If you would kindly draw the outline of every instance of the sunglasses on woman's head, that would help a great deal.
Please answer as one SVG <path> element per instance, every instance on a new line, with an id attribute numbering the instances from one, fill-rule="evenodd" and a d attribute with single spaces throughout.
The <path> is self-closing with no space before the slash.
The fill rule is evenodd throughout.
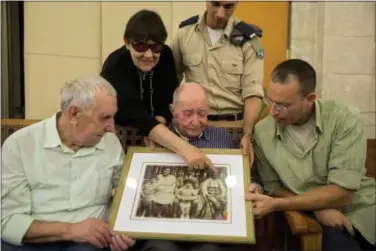
<path id="1" fill-rule="evenodd" d="M 145 42 L 131 42 L 131 44 L 134 50 L 138 52 L 143 53 L 147 51 L 149 49 L 154 53 L 159 53 L 161 52 L 163 48 L 163 44 L 159 43 L 149 44 Z"/>

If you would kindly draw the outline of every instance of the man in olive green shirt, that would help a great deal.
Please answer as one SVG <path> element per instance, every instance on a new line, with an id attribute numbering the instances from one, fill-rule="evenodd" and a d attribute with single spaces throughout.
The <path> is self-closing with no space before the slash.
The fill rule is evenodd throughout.
<path id="1" fill-rule="evenodd" d="M 270 84 L 266 96 L 266 100 L 270 106 L 270 115 L 256 125 L 254 138 L 255 142 L 255 152 L 257 169 L 266 192 L 273 197 L 265 195 L 249 194 L 245 197 L 254 202 L 254 214 L 260 217 L 273 211 L 294 210 L 312 211 L 314 215 L 323 226 L 323 250 L 375 250 L 376 222 L 375 179 L 365 176 L 366 141 L 364 133 L 364 125 L 360 113 L 355 109 L 333 101 L 316 100 L 315 88 L 316 84 L 316 74 L 314 69 L 306 62 L 297 59 L 293 59 L 280 63 L 273 72 Z"/>
<path id="2" fill-rule="evenodd" d="M 112 189 L 116 187 L 120 176 L 124 155 L 121 145 L 114 132 L 114 116 L 117 110 L 117 103 L 116 92 L 106 80 L 98 76 L 77 79 L 64 86 L 61 92 L 61 111 L 50 118 L 19 130 L 7 138 L 2 147 L 2 251 L 42 251 L 65 250 L 74 251 L 79 250 L 92 251 L 107 248 L 114 250 L 125 250 L 134 244 L 134 240 L 122 235 L 114 234 L 105 221 L 111 196 Z"/>

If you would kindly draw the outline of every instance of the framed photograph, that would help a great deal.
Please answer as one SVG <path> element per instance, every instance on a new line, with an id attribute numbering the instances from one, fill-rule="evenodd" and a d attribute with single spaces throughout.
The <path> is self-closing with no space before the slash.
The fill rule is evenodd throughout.
<path id="1" fill-rule="evenodd" d="M 240 149 L 201 149 L 214 164 L 218 171 L 214 173 L 209 169 L 196 169 L 187 167 L 181 156 L 164 149 L 157 149 L 152 151 L 144 147 L 129 147 L 127 153 L 118 187 L 109 212 L 109 224 L 114 231 L 136 239 L 154 239 L 232 243 L 255 243 L 254 224 L 251 202 L 245 201 L 244 196 L 248 189 L 250 182 L 250 173 L 248 156 L 243 156 Z"/>

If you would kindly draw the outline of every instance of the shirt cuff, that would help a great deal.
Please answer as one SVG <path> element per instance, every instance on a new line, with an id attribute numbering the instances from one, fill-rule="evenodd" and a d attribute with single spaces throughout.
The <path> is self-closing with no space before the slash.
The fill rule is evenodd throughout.
<path id="1" fill-rule="evenodd" d="M 263 187 L 265 194 L 270 195 L 271 195 L 274 190 L 281 187 L 280 183 L 277 181 L 275 182 L 271 182 L 265 183 Z"/>
<path id="2" fill-rule="evenodd" d="M 34 220 L 30 215 L 22 214 L 14 214 L 4 226 L 3 224 L 2 239 L 6 242 L 15 245 L 20 246 L 22 243 L 23 238 L 29 228 L 31 224 Z"/>
<path id="3" fill-rule="evenodd" d="M 328 180 L 328 184 L 335 184 L 346 189 L 353 190 L 358 190 L 360 187 L 361 180 L 363 176 L 359 173 L 355 171 L 342 169 L 333 169 L 329 171 Z"/>
<path id="4" fill-rule="evenodd" d="M 254 96 L 262 98 L 264 97 L 264 93 L 263 88 L 261 84 L 254 84 L 250 85 L 243 87 L 242 94 L 243 100 L 251 96 Z"/>

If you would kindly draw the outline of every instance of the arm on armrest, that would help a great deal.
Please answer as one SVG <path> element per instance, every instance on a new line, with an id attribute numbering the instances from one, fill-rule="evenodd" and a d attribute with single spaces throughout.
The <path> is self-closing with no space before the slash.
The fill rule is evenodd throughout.
<path id="1" fill-rule="evenodd" d="M 291 231 L 294 235 L 305 235 L 311 233 L 321 233 L 322 229 L 319 223 L 313 219 L 296 210 L 289 210 L 283 212 L 287 222 Z M 272 192 L 272 196 L 277 197 L 283 198 L 284 197 L 294 196 L 295 194 L 289 190 L 285 188 L 277 188 Z"/>

